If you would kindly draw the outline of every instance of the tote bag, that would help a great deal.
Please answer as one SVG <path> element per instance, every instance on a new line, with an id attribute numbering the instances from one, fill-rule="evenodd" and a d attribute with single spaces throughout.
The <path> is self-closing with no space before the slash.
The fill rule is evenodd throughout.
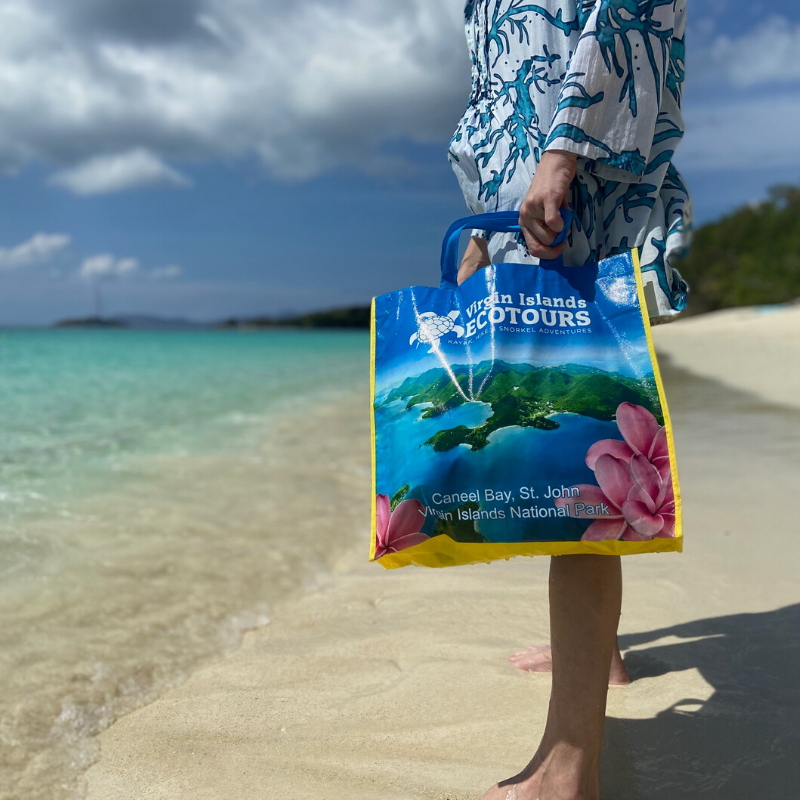
<path id="1" fill-rule="evenodd" d="M 373 299 L 371 321 L 371 401 L 373 472 L 371 558 L 387 568 L 415 565 L 441 567 L 526 556 L 590 553 L 616 555 L 682 550 L 681 503 L 671 425 L 651 335 L 636 249 L 581 267 L 564 267 L 561 262 L 491 264 L 456 286 L 459 236 L 462 230 L 519 231 L 518 212 L 499 212 L 460 219 L 447 231 L 442 250 L 440 288 L 412 286 Z"/>

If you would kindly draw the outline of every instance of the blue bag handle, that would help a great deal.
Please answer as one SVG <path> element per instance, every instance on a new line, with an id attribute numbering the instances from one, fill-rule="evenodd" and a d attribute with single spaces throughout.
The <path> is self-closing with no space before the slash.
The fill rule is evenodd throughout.
<path id="1" fill-rule="evenodd" d="M 451 225 L 443 241 L 441 260 L 441 279 L 440 288 L 454 289 L 457 285 L 457 259 L 460 235 L 464 229 L 475 229 L 502 232 L 520 232 L 518 209 L 476 215 L 460 219 Z M 562 231 L 557 235 L 552 245 L 558 245 L 565 240 L 571 226 L 573 215 L 569 208 L 563 206 L 560 210 L 564 224 Z M 563 266 L 563 261 L 560 257 L 552 260 L 541 260 L 539 264 L 550 267 Z"/>

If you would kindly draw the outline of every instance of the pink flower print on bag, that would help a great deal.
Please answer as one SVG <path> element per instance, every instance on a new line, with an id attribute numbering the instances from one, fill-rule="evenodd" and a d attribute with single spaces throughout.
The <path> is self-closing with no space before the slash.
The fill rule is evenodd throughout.
<path id="1" fill-rule="evenodd" d="M 571 515 L 578 518 L 594 520 L 581 538 L 586 541 L 622 540 L 629 541 L 643 541 L 655 538 L 675 538 L 675 504 L 666 431 L 646 408 L 623 402 L 616 411 L 617 424 L 624 441 L 609 439 L 598 441 L 590 447 L 585 461 L 594 472 L 599 485 L 578 485 L 579 496 L 558 498 L 555 503 L 558 508 L 568 507 Z"/>
<path id="2" fill-rule="evenodd" d="M 418 500 L 413 499 L 400 502 L 392 512 L 389 496 L 381 493 L 376 495 L 376 521 L 377 529 L 375 559 L 379 558 L 385 554 L 399 551 L 427 540 L 429 536 L 419 531 L 425 519 L 424 508 Z"/>

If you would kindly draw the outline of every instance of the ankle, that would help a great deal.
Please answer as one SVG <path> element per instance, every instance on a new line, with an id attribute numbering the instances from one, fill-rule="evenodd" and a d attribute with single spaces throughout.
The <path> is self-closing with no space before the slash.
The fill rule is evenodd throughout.
<path id="1" fill-rule="evenodd" d="M 599 753 L 590 751 L 583 747 L 561 740 L 550 745 L 546 755 L 543 759 L 543 770 L 542 797 L 556 797 L 560 800 L 594 800 L 597 796 L 599 761 Z"/>

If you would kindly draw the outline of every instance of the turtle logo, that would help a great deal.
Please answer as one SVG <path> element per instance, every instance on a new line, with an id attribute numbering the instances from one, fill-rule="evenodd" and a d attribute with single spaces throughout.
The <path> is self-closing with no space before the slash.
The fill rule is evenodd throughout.
<path id="1" fill-rule="evenodd" d="M 446 316 L 440 316 L 432 312 L 423 312 L 417 316 L 418 331 L 410 337 L 409 344 L 430 344 L 429 354 L 434 352 L 439 339 L 452 331 L 459 337 L 464 336 L 464 327 L 454 324 L 459 315 L 459 311 L 453 310 Z"/>

